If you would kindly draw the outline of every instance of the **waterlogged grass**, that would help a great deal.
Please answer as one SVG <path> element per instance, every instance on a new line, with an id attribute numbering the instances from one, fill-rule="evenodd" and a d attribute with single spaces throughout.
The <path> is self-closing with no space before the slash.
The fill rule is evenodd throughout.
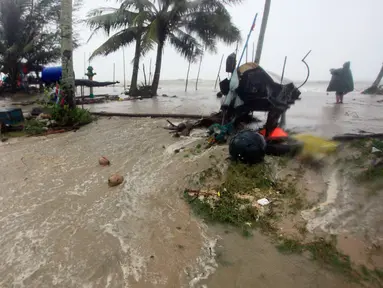
<path id="1" fill-rule="evenodd" d="M 348 256 L 340 252 L 336 246 L 336 237 L 332 237 L 331 241 L 320 239 L 309 242 L 288 238 L 281 236 L 276 224 L 280 220 L 287 215 L 296 213 L 307 207 L 305 201 L 297 191 L 295 182 L 275 180 L 272 167 L 266 163 L 250 166 L 232 162 L 228 167 L 224 182 L 214 189 L 221 195 L 214 197 L 198 197 L 198 195 L 191 195 L 185 190 L 185 198 L 190 204 L 194 212 L 209 222 L 229 224 L 240 228 L 245 236 L 251 236 L 253 229 L 258 229 L 263 233 L 270 236 L 276 243 L 276 248 L 283 254 L 309 254 L 312 260 L 317 262 L 323 267 L 333 272 L 342 274 L 351 281 L 364 284 L 368 287 L 383 287 L 383 272 L 379 270 L 370 270 L 363 266 L 357 267 L 353 265 Z M 199 179 L 200 183 L 204 183 L 217 176 L 213 167 L 201 173 Z M 256 200 L 262 198 L 266 198 L 271 201 L 269 205 L 253 207 L 254 201 L 247 198 Z M 304 236 L 307 232 L 304 226 L 297 230 Z M 237 195 L 246 195 L 245 200 Z"/>
<path id="2" fill-rule="evenodd" d="M 371 270 L 364 266 L 355 267 L 352 263 L 349 257 L 338 250 L 336 246 L 336 241 L 327 241 L 323 239 L 320 239 L 306 243 L 304 243 L 298 240 L 282 237 L 278 237 L 276 248 L 283 254 L 301 254 L 305 252 L 309 253 L 311 259 L 315 261 L 332 272 L 339 273 L 347 277 L 351 281 L 359 283 L 367 283 L 367 286 L 374 285 L 373 287 L 382 287 L 383 283 L 383 272 L 377 269 Z"/>
<path id="3" fill-rule="evenodd" d="M 220 196 L 215 199 L 204 198 L 202 199 L 189 194 L 185 190 L 185 197 L 191 205 L 195 213 L 208 221 L 229 224 L 241 228 L 247 236 L 253 228 L 258 227 L 264 232 L 270 233 L 275 232 L 275 222 L 284 213 L 297 213 L 303 206 L 303 200 L 298 194 L 294 183 L 284 183 L 277 181 L 273 178 L 273 172 L 270 166 L 266 163 L 250 166 L 238 163 L 233 163 L 229 165 L 224 183 L 214 189 L 219 192 Z M 212 177 L 216 176 L 215 170 L 210 168 L 200 174 L 199 181 L 203 183 Z M 256 204 L 256 200 L 266 198 L 271 202 L 269 205 L 262 207 Z M 244 199 L 237 195 L 246 195 L 248 199 Z"/>

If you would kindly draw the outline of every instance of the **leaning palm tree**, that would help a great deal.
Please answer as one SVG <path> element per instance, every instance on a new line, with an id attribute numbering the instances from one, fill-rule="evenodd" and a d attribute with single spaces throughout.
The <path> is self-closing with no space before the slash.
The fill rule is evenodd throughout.
<path id="1" fill-rule="evenodd" d="M 92 10 L 88 15 L 87 24 L 93 31 L 90 38 L 101 29 L 109 36 L 112 31 L 117 31 L 109 39 L 93 52 L 91 59 L 97 56 L 102 55 L 106 56 L 129 44 L 135 42 L 135 55 L 133 61 L 133 70 L 130 88 L 129 95 L 136 96 L 139 94 L 137 83 L 140 61 L 140 57 L 144 55 L 153 48 L 155 38 L 152 32 L 148 26 L 147 15 L 145 11 L 148 10 L 148 4 L 152 4 L 148 1 L 143 1 L 139 0 L 135 1 L 124 1 L 122 5 L 118 8 L 113 8 L 109 7 Z"/>

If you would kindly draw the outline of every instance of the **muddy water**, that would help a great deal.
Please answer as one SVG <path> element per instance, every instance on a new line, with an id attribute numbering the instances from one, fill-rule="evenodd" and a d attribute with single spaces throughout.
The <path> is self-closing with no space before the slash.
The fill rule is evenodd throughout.
<path id="1" fill-rule="evenodd" d="M 286 288 L 305 287 L 340 287 L 344 288 L 349 287 L 360 287 L 340 277 L 320 268 L 317 264 L 305 257 L 293 255 L 283 255 L 278 252 L 268 238 L 258 233 L 249 238 L 242 237 L 237 231 L 216 226 L 213 230 L 221 236 L 216 246 L 216 257 L 220 268 L 208 280 L 204 282 L 209 288 L 232 287 L 282 287 Z"/>
<path id="2" fill-rule="evenodd" d="M 383 117 L 381 112 L 383 108 L 383 96 L 372 96 L 359 93 L 371 83 L 355 82 L 356 91 L 346 95 L 343 105 L 334 105 L 335 97 L 332 93 L 327 95 L 326 91 L 327 83 L 323 82 L 310 82 L 301 89 L 302 95 L 302 100 L 295 103 L 287 113 L 287 128 L 300 132 L 309 132 L 330 137 L 337 134 L 350 133 L 358 133 L 362 131 L 381 134 Z M 174 81 L 161 81 L 162 89 L 158 90 L 159 96 L 152 99 L 148 99 L 132 101 L 112 102 L 85 106 L 95 112 L 144 113 L 162 114 L 166 113 L 206 115 L 219 110 L 220 100 L 216 98 L 217 91 L 213 91 L 214 81 L 200 81 L 198 91 L 195 91 L 193 80 L 190 83 L 188 92 L 184 92 L 185 86 L 184 80 Z M 112 94 L 119 95 L 124 91 L 122 86 L 95 88 L 95 94 Z M 10 106 L 13 101 L 22 101 L 28 99 L 24 97 L 19 99 L 0 99 L 0 106 Z M 265 113 L 254 113 L 261 119 L 265 120 Z M 33 108 L 24 106 L 22 110 L 27 111 Z M 85 90 L 86 94 L 90 92 Z"/>
<path id="3" fill-rule="evenodd" d="M 296 131 L 313 132 L 320 135 L 329 136 L 346 133 L 358 133 L 362 130 L 368 132 L 377 133 L 381 133 L 383 128 L 382 123 L 383 117 L 381 112 L 383 108 L 383 102 L 377 102 L 383 100 L 383 96 L 363 95 L 359 93 L 370 84 L 355 82 L 356 91 L 346 95 L 343 105 L 334 105 L 335 97 L 333 93 L 326 94 L 327 83 L 323 82 L 312 82 L 305 85 L 301 90 L 301 101 L 297 101 L 287 112 L 287 127 Z M 86 106 L 92 111 L 100 111 L 128 113 L 172 113 L 206 115 L 219 110 L 220 105 L 220 100 L 215 97 L 217 91 L 214 91 L 214 82 L 208 81 L 202 81 L 199 85 L 198 91 L 195 91 L 193 82 L 191 82 L 188 92 L 184 92 L 185 85 L 183 81 L 162 81 L 162 89 L 158 91 L 160 95 L 158 98 L 133 101 L 117 102 L 113 102 Z M 122 89 L 118 87 L 101 89 L 96 93 L 114 93 L 118 94 Z M 258 117 L 265 120 L 265 113 L 254 113 Z M 165 93 L 167 97 L 160 96 Z"/>
<path id="4" fill-rule="evenodd" d="M 188 139 L 174 140 L 160 126 L 165 124 L 163 120 L 104 118 L 75 132 L 45 137 L 14 139 L 0 145 L 0 157 L 2 164 L 0 170 L 0 287 L 190 287 L 276 287 L 324 287 L 351 287 L 342 279 L 323 271 L 313 262 L 301 257 L 291 257 L 280 255 L 266 238 L 257 234 L 248 240 L 236 232 L 226 234 L 222 228 L 209 228 L 191 215 L 189 208 L 179 194 L 188 184 L 186 176 L 212 166 L 208 155 L 224 148 L 215 148 L 195 157 L 184 158 L 182 153 L 174 154 L 174 149 L 188 145 L 196 145 Z M 125 177 L 125 183 L 112 189 L 107 186 L 107 177 L 116 171 Z M 102 155 L 108 157 L 113 164 L 109 167 L 100 167 L 97 159 Z"/>
<path id="5" fill-rule="evenodd" d="M 135 120 L 103 119 L 77 132 L 55 136 L 14 140 L 0 147 L 0 157 L 2 164 L 0 172 L 0 232 L 0 287 L 181 287 L 181 283 L 187 283 L 204 271 L 203 263 L 209 241 L 200 225 L 189 213 L 188 208 L 179 195 L 184 176 L 196 167 L 180 167 L 182 161 L 169 154 L 162 146 L 171 144 L 174 140 L 162 129 L 155 129 L 161 123 L 148 120 Z M 124 184 L 115 188 L 108 188 L 107 179 L 115 171 L 126 177 Z M 113 164 L 105 169 L 97 164 L 100 154 L 109 157 Z M 194 267 L 187 276 L 183 270 L 189 267 Z"/>

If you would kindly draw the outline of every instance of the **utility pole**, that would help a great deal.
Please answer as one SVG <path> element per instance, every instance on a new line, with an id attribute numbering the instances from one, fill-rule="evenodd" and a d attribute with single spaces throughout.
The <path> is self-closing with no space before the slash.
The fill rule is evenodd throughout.
<path id="1" fill-rule="evenodd" d="M 257 47 L 255 59 L 254 61 L 259 64 L 261 58 L 264 40 L 266 31 L 267 25 L 270 9 L 271 4 L 271 0 L 265 0 L 264 12 L 263 14 L 261 27 L 257 45 Z"/>

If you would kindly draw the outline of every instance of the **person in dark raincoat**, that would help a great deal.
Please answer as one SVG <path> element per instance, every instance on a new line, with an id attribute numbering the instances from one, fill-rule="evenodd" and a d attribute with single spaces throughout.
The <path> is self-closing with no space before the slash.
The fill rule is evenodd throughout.
<path id="1" fill-rule="evenodd" d="M 331 80 L 327 89 L 327 92 L 335 92 L 336 94 L 336 104 L 343 103 L 343 96 L 350 92 L 354 91 L 354 85 L 353 76 L 350 67 L 350 62 L 346 62 L 345 64 L 344 62 L 343 68 L 335 69 L 331 69 L 330 71 L 332 75 L 332 76 Z"/>

